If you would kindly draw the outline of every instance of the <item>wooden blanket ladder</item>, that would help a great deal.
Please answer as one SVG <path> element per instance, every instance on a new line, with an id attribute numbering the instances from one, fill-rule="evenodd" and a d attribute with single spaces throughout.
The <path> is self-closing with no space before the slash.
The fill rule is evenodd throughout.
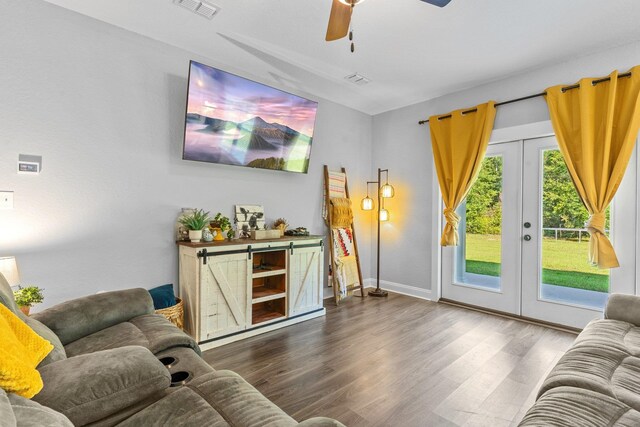
<path id="1" fill-rule="evenodd" d="M 338 306 L 342 300 L 348 297 L 354 295 L 354 291 L 360 290 L 360 297 L 366 296 L 364 289 L 355 229 L 352 218 L 348 228 L 342 224 L 337 227 L 333 220 L 334 215 L 333 210 L 332 199 L 349 199 L 349 194 L 346 169 L 343 167 L 340 172 L 331 172 L 326 164 L 324 167 L 324 180 L 325 184 L 324 193 L 324 215 L 328 230 L 328 237 L 330 249 L 331 271 L 332 271 L 331 282 L 333 288 L 335 301 Z M 344 251 L 348 252 L 352 250 L 357 266 L 357 272 L 358 282 L 346 287 L 346 291 L 342 293 L 338 277 L 339 271 L 338 263 L 340 257 Z M 336 235 L 340 238 L 347 237 L 346 241 L 336 241 Z"/>

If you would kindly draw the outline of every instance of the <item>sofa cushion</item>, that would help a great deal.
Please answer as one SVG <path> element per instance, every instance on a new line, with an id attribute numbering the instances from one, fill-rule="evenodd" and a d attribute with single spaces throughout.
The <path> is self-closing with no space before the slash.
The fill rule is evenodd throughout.
<path id="1" fill-rule="evenodd" d="M 199 354 L 200 350 L 195 341 L 168 321 L 161 315 L 150 314 L 136 317 L 127 322 L 120 323 L 79 339 L 66 345 L 65 350 L 68 357 L 109 349 L 132 345 L 141 346 L 150 350 L 154 354 L 169 348 L 182 346 L 192 348 Z"/>
<path id="2" fill-rule="evenodd" d="M 207 401 L 231 426 L 276 426 L 281 427 L 296 426 L 297 422 L 290 417 L 237 374 L 230 371 L 222 370 L 201 376 L 189 382 L 186 386 L 195 391 Z"/>
<path id="3" fill-rule="evenodd" d="M 40 370 L 44 383 L 42 391 L 34 397 L 35 401 L 64 414 L 76 425 L 83 425 L 106 417 L 154 394 L 162 392 L 169 387 L 170 381 L 169 373 L 150 351 L 142 347 L 130 346 L 73 357 L 44 366 Z"/>
<path id="4" fill-rule="evenodd" d="M 132 324 L 128 322 L 123 322 L 70 343 L 65 346 L 65 350 L 68 357 L 72 357 L 99 351 L 118 348 L 126 346 L 141 346 L 147 348 L 149 343 L 142 332 Z"/>
<path id="5" fill-rule="evenodd" d="M 153 304 L 151 297 L 146 289 L 139 288 L 117 291 L 105 292 L 75 299 L 56 305 L 38 313 L 34 313 L 32 317 L 46 325 L 58 336 L 63 345 L 70 343 L 88 335 L 129 320 L 137 316 L 154 313 Z"/>
<path id="6" fill-rule="evenodd" d="M 163 398 L 127 419 L 117 426 L 121 427 L 158 426 L 194 426 L 225 427 L 229 425 L 219 413 L 205 400 L 191 389 L 182 387 L 169 395 Z"/>
<path id="7" fill-rule="evenodd" d="M 608 426 L 615 427 L 631 427 L 640 425 L 640 413 L 627 405 L 613 398 L 605 396 L 591 390 L 569 387 L 559 387 L 551 390 L 542 395 L 534 405 L 527 413 L 519 425 L 523 427 L 563 427 L 567 426 L 596 427 Z"/>
<path id="8" fill-rule="evenodd" d="M 8 426 L 16 426 L 16 421 L 15 416 L 11 407 L 11 403 L 6 392 L 0 387 L 0 419 Z"/>
<path id="9" fill-rule="evenodd" d="M 112 427 L 117 425 L 132 416 L 166 396 L 176 389 L 168 388 L 163 391 L 152 395 L 136 402 L 132 405 L 117 411 L 97 421 L 92 422 L 88 425 L 92 427 Z"/>
<path id="10" fill-rule="evenodd" d="M 28 316 L 25 316 L 21 311 L 16 314 L 35 332 L 41 337 L 50 342 L 53 346 L 53 350 L 48 354 L 44 360 L 42 360 L 38 366 L 43 366 L 56 361 L 66 359 L 66 354 L 63 346 L 58 337 L 50 329 L 40 322 Z"/>
<path id="11" fill-rule="evenodd" d="M 640 359 L 614 346 L 610 347 L 597 342 L 591 342 L 583 341 L 567 351 L 553 369 L 544 382 L 539 392 L 539 396 L 554 388 L 562 386 L 568 386 L 592 390 L 620 401 L 635 409 L 640 411 Z"/>
<path id="12" fill-rule="evenodd" d="M 640 357 L 640 328 L 630 323 L 616 320 L 594 320 L 588 324 L 576 339 L 574 346 L 587 345 L 600 345 L 618 349 L 627 352 L 632 355 Z"/>
<path id="13" fill-rule="evenodd" d="M 1 426 L 34 427 L 46 426 L 51 427 L 73 427 L 73 425 L 64 415 L 33 401 L 14 394 L 7 394 L 4 390 L 0 388 L 0 422 Z"/>

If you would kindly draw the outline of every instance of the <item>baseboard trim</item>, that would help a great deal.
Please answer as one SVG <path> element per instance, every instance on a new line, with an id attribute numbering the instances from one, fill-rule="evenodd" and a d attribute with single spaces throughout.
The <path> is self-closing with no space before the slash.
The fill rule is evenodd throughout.
<path id="1" fill-rule="evenodd" d="M 496 316 L 510 319 L 553 329 L 578 335 L 583 330 L 581 329 L 572 327 L 523 316 L 516 315 L 482 307 L 441 298 L 438 303 L 440 303 L 458 307 L 464 309 L 476 311 Z"/>
<path id="2" fill-rule="evenodd" d="M 381 280 L 380 283 L 381 288 L 392 292 L 433 302 L 431 290 L 427 290 L 411 286 L 393 282 Z M 364 279 L 364 288 L 376 288 L 376 279 L 372 278 Z M 324 298 L 324 300 L 333 299 L 333 295 Z"/>
<path id="3" fill-rule="evenodd" d="M 385 290 L 400 294 L 417 298 L 425 300 L 432 301 L 432 291 L 416 287 L 389 281 L 380 280 L 380 287 Z M 376 278 L 369 278 L 364 280 L 364 288 L 376 288 Z"/>

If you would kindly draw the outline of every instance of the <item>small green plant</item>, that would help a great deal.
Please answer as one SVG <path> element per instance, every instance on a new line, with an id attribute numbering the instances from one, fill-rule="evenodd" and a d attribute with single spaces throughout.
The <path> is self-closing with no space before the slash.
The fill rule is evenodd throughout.
<path id="1" fill-rule="evenodd" d="M 219 212 L 218 212 L 210 223 L 210 226 L 214 228 L 220 228 L 223 232 L 231 229 L 231 223 L 228 217 L 224 216 Z"/>
<path id="2" fill-rule="evenodd" d="M 17 305 L 23 307 L 31 307 L 32 305 L 40 303 L 44 300 L 43 289 L 35 286 L 23 287 L 25 288 L 19 286 L 18 290 L 14 291 L 14 297 Z"/>
<path id="3" fill-rule="evenodd" d="M 231 227 L 227 232 L 227 238 L 228 240 L 232 240 L 235 236 L 235 229 L 234 231 Z"/>
<path id="4" fill-rule="evenodd" d="M 190 230 L 200 230 L 204 229 L 207 225 L 209 221 L 209 211 L 205 212 L 203 209 L 199 209 L 190 214 L 179 218 L 179 222 Z"/>

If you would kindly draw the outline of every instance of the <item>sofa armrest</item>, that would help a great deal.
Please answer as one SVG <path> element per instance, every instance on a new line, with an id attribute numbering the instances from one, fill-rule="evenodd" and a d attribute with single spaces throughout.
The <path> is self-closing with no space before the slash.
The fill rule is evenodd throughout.
<path id="1" fill-rule="evenodd" d="M 142 315 L 154 313 L 153 301 L 148 291 L 141 288 L 108 292 L 82 297 L 59 304 L 38 313 L 34 313 L 32 317 L 44 324 L 56 334 L 64 345 L 91 334 Z"/>
<path id="2" fill-rule="evenodd" d="M 640 327 L 640 297 L 638 296 L 623 294 L 617 294 L 615 293 L 610 295 L 609 299 L 606 306 L 604 316 L 607 319 L 617 320 L 627 322 Z"/>
<path id="3" fill-rule="evenodd" d="M 301 422 L 296 426 L 300 427 L 345 427 L 343 424 L 335 420 L 329 418 L 319 417 L 308 419 L 302 422 Z"/>
<path id="4" fill-rule="evenodd" d="M 84 425 L 105 418 L 157 393 L 161 393 L 170 386 L 170 374 L 163 364 L 146 348 L 138 346 L 127 346 L 73 357 L 49 364 L 39 369 L 45 387 L 32 399 L 39 403 L 63 414 L 75 425 Z"/>

